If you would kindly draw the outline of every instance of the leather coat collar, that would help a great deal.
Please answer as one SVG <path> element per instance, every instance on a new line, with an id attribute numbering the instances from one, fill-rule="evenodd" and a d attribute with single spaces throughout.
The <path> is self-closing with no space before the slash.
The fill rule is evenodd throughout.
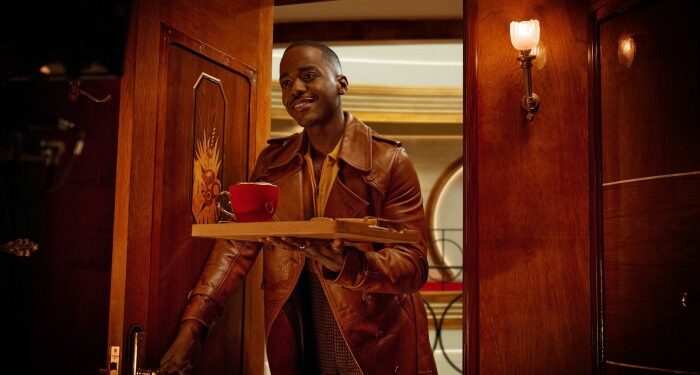
<path id="1" fill-rule="evenodd" d="M 372 130 L 358 119 L 348 112 L 344 112 L 345 118 L 345 126 L 339 156 L 345 163 L 352 167 L 365 172 L 369 172 L 371 168 L 372 158 L 371 148 L 372 134 Z M 307 135 L 305 131 L 288 137 L 284 142 L 285 143 L 281 152 L 276 158 L 275 162 L 271 163 L 270 169 L 275 169 L 285 166 L 297 158 L 303 158 L 306 150 Z"/>

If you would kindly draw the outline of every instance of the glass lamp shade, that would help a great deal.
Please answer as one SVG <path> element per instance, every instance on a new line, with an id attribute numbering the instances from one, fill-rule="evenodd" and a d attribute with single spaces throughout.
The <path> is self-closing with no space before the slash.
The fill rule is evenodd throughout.
<path id="1" fill-rule="evenodd" d="M 540 38 L 540 29 L 538 20 L 531 20 L 529 21 L 523 21 L 519 22 L 513 21 L 510 25 L 510 33 L 512 45 L 518 50 L 533 50 L 537 45 Z"/>

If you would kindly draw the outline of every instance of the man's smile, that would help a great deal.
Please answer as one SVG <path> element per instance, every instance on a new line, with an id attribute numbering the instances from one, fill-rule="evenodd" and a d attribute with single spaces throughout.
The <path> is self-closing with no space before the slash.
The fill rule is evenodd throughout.
<path id="1" fill-rule="evenodd" d="M 312 103 L 316 101 L 316 99 L 312 97 L 302 97 L 293 100 L 289 103 L 288 107 L 293 110 L 298 112 L 302 112 L 307 110 L 310 109 Z"/>

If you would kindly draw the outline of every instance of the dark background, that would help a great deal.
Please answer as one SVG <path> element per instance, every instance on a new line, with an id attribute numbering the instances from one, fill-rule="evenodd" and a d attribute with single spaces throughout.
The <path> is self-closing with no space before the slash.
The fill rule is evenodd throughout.
<path id="1" fill-rule="evenodd" d="M 129 11 L 128 1 L 110 0 L 106 1 L 23 1 L 4 5 L 0 17 L 0 246 L 20 238 L 28 238 L 39 245 L 38 250 L 26 258 L 0 251 L 0 329 L 7 342 L 0 358 L 6 374 L 96 374 L 99 367 L 104 367 L 109 303 L 119 91 Z M 70 96 L 72 88 L 75 95 L 80 89 L 101 100 L 111 94 L 111 100 L 97 104 L 84 95 Z M 51 69 L 50 74 L 40 73 L 39 68 L 45 65 Z"/>

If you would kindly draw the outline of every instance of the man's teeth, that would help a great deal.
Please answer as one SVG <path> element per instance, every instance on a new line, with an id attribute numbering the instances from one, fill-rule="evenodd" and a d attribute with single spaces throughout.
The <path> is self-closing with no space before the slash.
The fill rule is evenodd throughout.
<path id="1" fill-rule="evenodd" d="M 314 100 L 302 100 L 294 104 L 293 108 L 296 109 L 300 108 L 301 107 L 311 103 Z"/>

